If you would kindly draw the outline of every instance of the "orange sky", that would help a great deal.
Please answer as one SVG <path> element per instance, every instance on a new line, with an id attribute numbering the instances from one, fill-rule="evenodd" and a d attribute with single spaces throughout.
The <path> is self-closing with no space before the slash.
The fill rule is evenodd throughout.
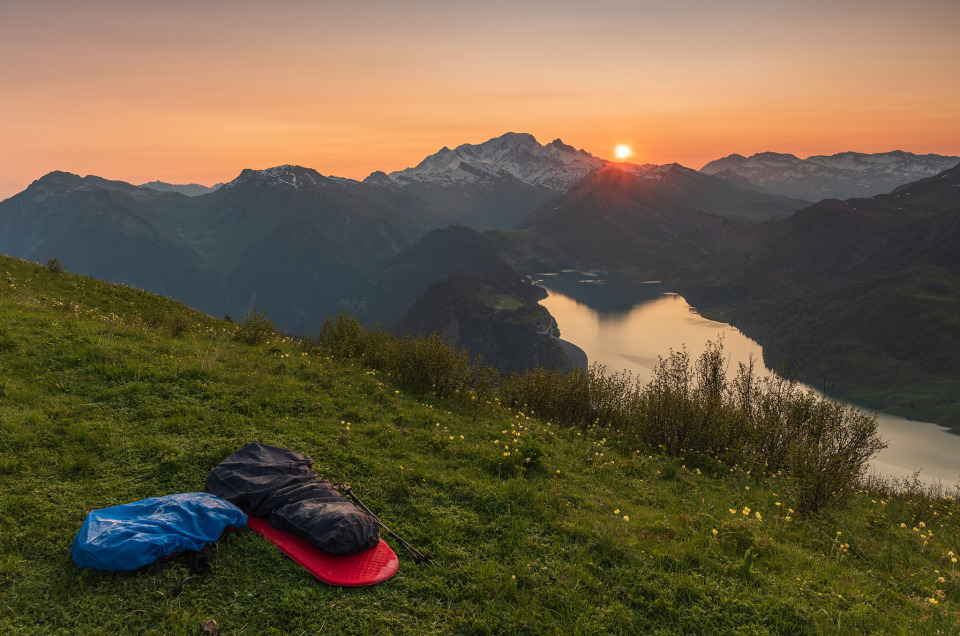
<path id="1" fill-rule="evenodd" d="M 5 0 L 0 11 L 0 199 L 11 196 L 48 171 L 63 170 L 138 183 L 153 180 L 210 184 L 234 178 L 242 169 L 295 163 L 340 176 L 362 178 L 375 169 L 390 171 L 414 165 L 446 144 L 478 143 L 508 131 L 532 133 L 543 143 L 556 139 L 610 159 L 616 143 L 631 143 L 638 163 L 678 162 L 693 168 L 730 153 L 789 152 L 803 157 L 845 151 L 876 152 L 892 150 L 960 155 L 960 8 L 958 0 L 685 0 L 676 2 L 625 0 L 509 0 L 323 1 L 169 0 Z"/>

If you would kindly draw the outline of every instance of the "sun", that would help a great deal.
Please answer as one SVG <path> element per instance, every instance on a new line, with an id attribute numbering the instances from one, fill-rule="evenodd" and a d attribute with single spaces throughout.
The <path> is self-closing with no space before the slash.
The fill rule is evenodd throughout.
<path id="1" fill-rule="evenodd" d="M 615 147 L 614 152 L 616 158 L 621 159 L 626 159 L 630 157 L 634 154 L 630 146 L 625 144 L 619 144 Z"/>

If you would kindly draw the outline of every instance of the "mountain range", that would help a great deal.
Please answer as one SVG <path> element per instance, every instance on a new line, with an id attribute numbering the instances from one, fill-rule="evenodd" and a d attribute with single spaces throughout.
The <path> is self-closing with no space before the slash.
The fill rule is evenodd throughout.
<path id="1" fill-rule="evenodd" d="M 321 174 L 309 168 L 287 165 L 261 170 L 245 170 L 233 180 L 208 193 L 192 196 L 153 184 L 141 186 L 95 177 L 53 172 L 37 180 L 24 191 L 0 203 L 0 252 L 40 262 L 56 257 L 73 271 L 165 294 L 214 315 L 239 315 L 257 308 L 268 312 L 279 325 L 299 334 L 315 329 L 325 316 L 350 303 L 352 292 L 374 269 L 432 229 L 458 224 L 477 229 L 508 229 L 576 184 L 601 170 L 616 170 L 651 186 L 646 203 L 727 215 L 763 218 L 800 208 L 804 204 L 740 188 L 719 179 L 677 166 L 660 167 L 610 163 L 557 141 L 542 146 L 530 135 L 510 133 L 484 143 L 442 150 L 414 167 L 388 175 L 376 172 L 362 182 Z M 685 188 L 672 185 L 675 172 L 687 180 Z"/>
<path id="2" fill-rule="evenodd" d="M 216 190 L 224 184 L 222 182 L 209 187 L 193 183 L 189 184 L 174 184 L 158 181 L 153 181 L 147 183 L 141 184 L 141 187 L 146 187 L 163 192 L 175 192 L 190 196 L 198 196 L 212 192 Z"/>
<path id="3" fill-rule="evenodd" d="M 83 178 L 66 173 L 51 173 L 33 183 L 23 192 L 0 203 L 0 253 L 42 262 L 55 256 L 72 271 L 168 295 L 213 315 L 240 314 L 258 308 L 268 311 L 278 324 L 298 333 L 315 328 L 343 290 L 374 266 L 435 227 L 447 224 L 450 218 L 427 204 L 397 192 L 346 179 L 325 177 L 313 170 L 291 165 L 264 170 L 244 170 L 238 177 L 210 194 L 194 197 L 92 177 Z"/>
<path id="4" fill-rule="evenodd" d="M 813 201 L 829 198 L 842 199 L 873 196 L 886 193 L 903 184 L 933 175 L 958 165 L 960 157 L 931 154 L 921 155 L 899 151 L 871 154 L 845 152 L 828 156 L 819 155 L 801 159 L 791 154 L 767 152 L 755 154 L 748 158 L 738 154 L 733 154 L 706 164 L 700 171 L 725 178 L 738 185 L 757 188 L 768 192 Z"/>
<path id="5" fill-rule="evenodd" d="M 787 356 L 802 362 L 811 374 L 836 381 L 857 395 L 900 406 L 941 422 L 960 418 L 947 396 L 960 394 L 951 361 L 960 355 L 955 300 L 960 294 L 956 246 L 957 174 L 938 167 L 958 158 L 891 153 L 861 155 L 854 153 L 801 160 L 790 155 L 729 156 L 696 171 L 676 164 L 657 166 L 605 161 L 556 140 L 542 146 L 532 135 L 509 133 L 486 142 L 442 149 L 415 166 L 388 174 L 376 171 L 361 182 L 290 165 L 243 172 L 209 193 L 156 183 L 141 186 L 95 177 L 52 172 L 0 204 L 0 252 L 42 263 L 55 256 L 68 270 L 165 294 L 214 315 L 266 312 L 282 329 L 306 334 L 343 308 L 393 328 L 458 334 L 459 344 L 481 355 L 519 353 L 502 367 L 561 360 L 538 345 L 519 355 L 522 338 L 535 342 L 546 320 L 522 276 L 552 268 L 601 269 L 622 282 L 662 278 L 694 301 L 705 315 L 726 319 L 760 341 L 773 357 Z M 879 187 L 891 184 L 889 194 L 843 201 L 821 197 L 851 187 Z M 922 387 L 932 388 L 928 398 L 915 399 Z M 491 333 L 512 334 L 498 345 Z"/>

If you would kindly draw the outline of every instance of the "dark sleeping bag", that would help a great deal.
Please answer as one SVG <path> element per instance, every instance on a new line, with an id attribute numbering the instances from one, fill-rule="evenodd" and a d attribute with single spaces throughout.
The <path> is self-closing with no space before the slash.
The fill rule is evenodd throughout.
<path id="1" fill-rule="evenodd" d="M 225 459 L 212 470 L 206 481 L 206 491 L 232 503 L 248 514 L 259 517 L 267 517 L 274 527 L 291 532 L 320 550 L 333 554 L 348 554 L 363 551 L 376 546 L 379 541 L 379 527 L 374 519 L 342 496 L 329 481 L 321 479 L 313 469 L 311 457 L 287 449 L 261 444 L 250 444 Z"/>

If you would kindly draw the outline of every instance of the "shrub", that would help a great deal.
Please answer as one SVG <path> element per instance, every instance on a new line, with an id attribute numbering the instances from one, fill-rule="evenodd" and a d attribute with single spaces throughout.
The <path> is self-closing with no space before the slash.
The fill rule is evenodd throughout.
<path id="1" fill-rule="evenodd" d="M 249 314 L 243 314 L 237 323 L 237 328 L 234 337 L 237 341 L 250 345 L 255 345 L 263 343 L 275 335 L 275 327 L 273 322 L 267 318 L 265 312 L 257 313 L 255 309 Z"/>
<path id="2" fill-rule="evenodd" d="M 496 372 L 478 361 L 471 363 L 465 351 L 455 349 L 438 335 L 398 338 L 378 327 L 371 329 L 365 329 L 353 315 L 342 313 L 336 317 L 327 319 L 317 335 L 316 346 L 331 355 L 362 359 L 366 365 L 390 374 L 401 384 L 417 392 L 432 392 L 438 396 L 454 398 L 464 403 L 473 402 L 483 404 L 491 397 L 497 376 Z"/>
<path id="3" fill-rule="evenodd" d="M 181 335 L 189 330 L 190 324 L 187 315 L 181 311 L 170 312 L 165 321 L 167 327 L 174 337 Z"/>
<path id="4" fill-rule="evenodd" d="M 741 364 L 732 382 L 727 379 L 722 342 L 710 343 L 694 364 L 685 350 L 671 352 L 667 358 L 660 358 L 650 383 L 643 387 L 631 383 L 627 375 L 604 376 L 602 367 L 594 367 L 588 372 L 561 373 L 540 368 L 511 375 L 499 388 L 504 405 L 534 410 L 541 417 L 579 427 L 598 425 L 630 435 L 650 446 L 660 447 L 670 454 L 699 452 L 765 475 L 783 471 L 793 475 L 800 513 L 812 513 L 834 505 L 861 481 L 868 459 L 885 446 L 876 435 L 876 417 L 802 389 L 796 381 L 778 375 L 758 380 L 751 363 Z"/>
<path id="5" fill-rule="evenodd" d="M 55 274 L 60 274 L 63 270 L 63 266 L 61 261 L 57 258 L 51 258 L 47 261 L 46 266 L 48 271 Z"/>
<path id="6" fill-rule="evenodd" d="M 758 380 L 752 363 L 740 364 L 733 380 L 728 380 L 722 341 L 709 345 L 693 364 L 686 350 L 671 352 L 667 358 L 660 358 L 650 383 L 642 387 L 625 374 L 605 375 L 603 367 L 594 365 L 590 370 L 568 373 L 540 368 L 512 374 L 501 381 L 494 370 L 470 362 L 465 352 L 456 350 L 438 336 L 398 338 L 379 328 L 365 329 L 353 315 L 342 314 L 323 323 L 315 345 L 331 355 L 361 359 L 368 366 L 387 372 L 409 389 L 481 404 L 496 391 L 503 405 L 535 412 L 541 418 L 581 428 L 600 426 L 673 454 L 696 452 L 766 475 L 784 471 L 793 477 L 798 512 L 810 514 L 838 504 L 849 491 L 861 483 L 868 459 L 885 446 L 876 433 L 876 417 L 801 388 L 795 380 L 778 375 Z M 540 450 L 532 447 L 523 451 L 533 465 L 540 465 Z"/>

